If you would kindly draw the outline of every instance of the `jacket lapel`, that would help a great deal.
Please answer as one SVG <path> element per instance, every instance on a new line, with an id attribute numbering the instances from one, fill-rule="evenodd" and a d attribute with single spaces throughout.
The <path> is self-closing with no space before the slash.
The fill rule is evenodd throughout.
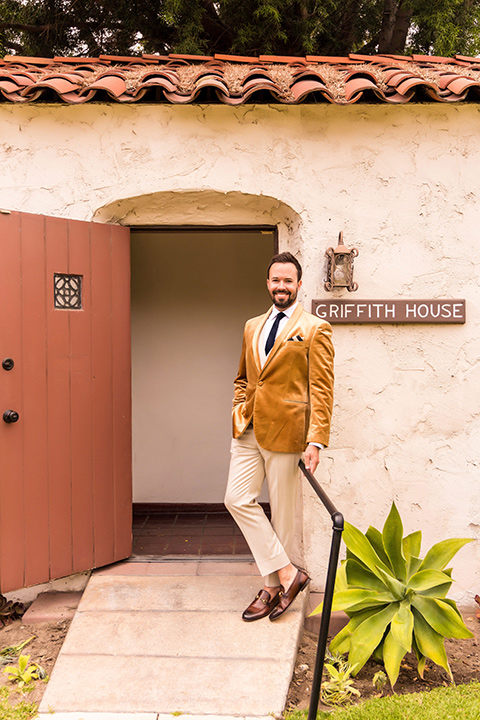
<path id="1" fill-rule="evenodd" d="M 274 345 L 270 352 L 262 369 L 262 373 L 278 351 L 281 346 L 289 336 L 292 329 L 298 321 L 303 312 L 303 307 L 299 304 L 298 304 L 293 314 L 283 328 L 277 335 Z M 258 335 L 257 337 L 257 355 L 258 353 Z M 264 323 L 261 324 L 262 328 Z"/>
<path id="2" fill-rule="evenodd" d="M 262 371 L 261 370 L 261 362 L 259 354 L 259 337 L 263 327 L 271 311 L 270 310 L 262 316 L 260 316 L 259 321 L 254 331 L 252 344 L 255 363 L 257 367 L 258 372 Z"/>

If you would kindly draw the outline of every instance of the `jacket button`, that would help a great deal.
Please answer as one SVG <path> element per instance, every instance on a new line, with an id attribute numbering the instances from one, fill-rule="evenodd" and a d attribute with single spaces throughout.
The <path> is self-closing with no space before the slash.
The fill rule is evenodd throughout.
<path id="1" fill-rule="evenodd" d="M 263 381 L 259 381 L 258 384 L 259 387 L 263 386 L 264 382 Z"/>

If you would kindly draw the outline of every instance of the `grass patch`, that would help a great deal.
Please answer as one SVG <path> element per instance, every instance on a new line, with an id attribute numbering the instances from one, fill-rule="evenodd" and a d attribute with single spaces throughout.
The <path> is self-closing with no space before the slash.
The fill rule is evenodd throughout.
<path id="1" fill-rule="evenodd" d="M 467 685 L 462 685 L 438 688 L 428 692 L 391 696 L 366 700 L 358 705 L 334 710 L 330 712 L 319 712 L 316 720 L 436 720 L 440 719 L 445 720 L 479 720 L 480 714 L 480 682 L 475 681 Z M 295 711 L 287 714 L 287 720 L 306 720 L 308 711 Z"/>
<path id="2" fill-rule="evenodd" d="M 26 702 L 25 700 L 21 700 L 13 705 L 10 701 L 11 692 L 9 688 L 4 686 L 0 688 L 0 720 L 30 720 L 36 717 L 38 710 L 37 703 Z"/>

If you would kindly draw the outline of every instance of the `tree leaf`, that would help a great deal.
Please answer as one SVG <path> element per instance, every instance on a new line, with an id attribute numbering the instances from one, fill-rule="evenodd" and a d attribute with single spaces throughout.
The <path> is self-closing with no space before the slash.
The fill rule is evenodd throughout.
<path id="1" fill-rule="evenodd" d="M 390 632 L 395 640 L 404 650 L 404 654 L 411 651 L 412 643 L 412 638 L 414 622 L 414 617 L 407 603 L 402 603 L 398 611 L 392 620 Z"/>
<path id="2" fill-rule="evenodd" d="M 397 579 L 405 582 L 406 578 L 406 563 L 403 555 L 402 548 L 403 525 L 398 511 L 394 502 L 393 502 L 388 516 L 385 522 L 382 534 L 383 545 L 389 559 L 395 575 Z"/>
<path id="3" fill-rule="evenodd" d="M 452 538 L 440 542 L 432 546 L 425 557 L 419 569 L 419 570 L 430 569 L 443 570 L 458 551 L 466 544 L 472 542 L 473 538 Z"/>
<path id="4" fill-rule="evenodd" d="M 411 577 L 408 583 L 408 588 L 419 592 L 451 582 L 451 581 L 447 575 L 439 570 L 428 569 L 424 570 L 420 570 Z"/>
<path id="5" fill-rule="evenodd" d="M 387 627 L 398 610 L 399 604 L 394 602 L 362 622 L 352 634 L 350 646 L 349 661 L 352 665 L 356 665 L 354 676 L 358 673 L 372 654 L 375 649 L 380 642 Z"/>
<path id="6" fill-rule="evenodd" d="M 433 629 L 424 618 L 421 613 L 414 609 L 413 611 L 414 617 L 414 632 L 416 645 L 421 655 L 429 658 L 438 665 L 446 670 L 452 680 L 452 675 L 444 645 L 444 637 Z"/>
<path id="7" fill-rule="evenodd" d="M 445 637 L 452 638 L 470 638 L 474 636 L 468 629 L 459 615 L 446 601 L 415 594 L 412 598 L 412 605 L 418 610 L 429 625 L 438 633 Z"/>
<path id="8" fill-rule="evenodd" d="M 392 631 L 390 631 L 386 636 L 383 647 L 383 659 L 386 671 L 392 687 L 393 688 L 397 680 L 401 662 L 407 651 L 405 649 L 396 639 Z"/>

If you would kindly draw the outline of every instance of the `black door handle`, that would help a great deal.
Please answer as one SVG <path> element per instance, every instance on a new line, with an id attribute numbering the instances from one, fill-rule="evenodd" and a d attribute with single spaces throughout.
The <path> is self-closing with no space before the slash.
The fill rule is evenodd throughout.
<path id="1" fill-rule="evenodd" d="M 14 423 L 18 421 L 19 419 L 19 415 L 16 411 L 9 409 L 10 410 L 6 410 L 3 414 L 3 420 L 7 423 Z"/>

